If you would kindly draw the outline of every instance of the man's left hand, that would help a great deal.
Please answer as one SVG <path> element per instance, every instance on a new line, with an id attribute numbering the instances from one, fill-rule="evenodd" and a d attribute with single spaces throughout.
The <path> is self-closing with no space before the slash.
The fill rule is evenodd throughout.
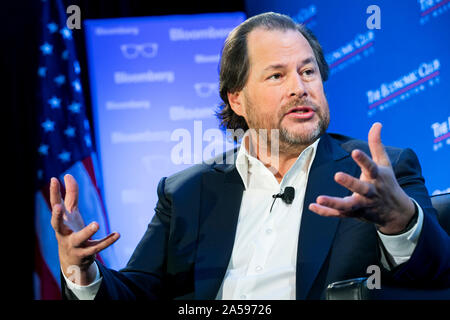
<path id="1" fill-rule="evenodd" d="M 320 195 L 315 202 L 309 205 L 310 210 L 322 216 L 347 217 L 352 217 L 375 223 L 380 231 L 385 234 L 396 234 L 405 229 L 415 212 L 415 206 L 413 202 L 398 184 L 388 156 L 381 141 L 381 123 L 374 123 L 369 132 L 368 142 L 372 159 L 362 151 L 356 149 L 352 151 L 351 155 L 362 171 L 359 179 L 342 172 L 337 172 L 334 177 L 336 182 L 353 192 L 351 196 L 342 198 Z"/>

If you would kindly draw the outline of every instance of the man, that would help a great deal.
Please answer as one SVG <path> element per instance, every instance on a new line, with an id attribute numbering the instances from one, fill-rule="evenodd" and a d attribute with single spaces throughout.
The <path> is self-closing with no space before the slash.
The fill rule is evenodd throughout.
<path id="1" fill-rule="evenodd" d="M 239 149 L 231 151 L 235 164 L 224 163 L 220 157 L 212 164 L 200 164 L 161 180 L 158 187 L 159 198 L 152 221 L 125 269 L 117 273 L 94 261 L 95 254 L 115 242 L 120 235 L 114 233 L 101 240 L 88 240 L 99 228 L 95 222 L 85 227 L 77 208 L 78 188 L 72 176 L 65 176 L 66 196 L 64 203 L 59 192 L 59 182 L 53 178 L 51 183 L 52 223 L 58 241 L 64 294 L 69 298 L 92 299 L 153 299 L 163 298 L 210 299 L 323 299 L 324 289 L 332 282 L 366 275 L 367 266 L 377 265 L 383 268 L 383 280 L 420 286 L 450 286 L 450 238 L 439 225 L 429 199 L 415 154 L 409 149 L 384 148 L 380 140 L 381 124 L 375 123 L 369 131 L 368 144 L 344 136 L 325 133 L 329 123 L 329 110 L 323 87 L 328 71 L 320 45 L 312 34 L 286 16 L 268 12 L 249 19 L 236 28 L 226 40 L 222 55 L 220 78 L 220 91 L 224 105 L 219 115 L 226 128 L 248 130 Z M 282 195 L 288 186 L 294 188 L 294 196 L 288 201 Z M 73 270 L 78 270 L 76 279 L 70 276 Z M 266 131 L 266 139 L 260 139 Z"/>

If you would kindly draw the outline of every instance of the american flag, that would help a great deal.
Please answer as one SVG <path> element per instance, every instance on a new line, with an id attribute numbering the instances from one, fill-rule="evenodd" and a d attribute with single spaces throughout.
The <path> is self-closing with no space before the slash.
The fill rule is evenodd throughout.
<path id="1" fill-rule="evenodd" d="M 62 0 L 42 0 L 41 33 L 39 48 L 40 57 L 37 73 L 38 83 L 38 104 L 39 138 L 37 172 L 37 188 L 35 198 L 35 250 L 34 283 L 35 299 L 61 299 L 60 280 L 60 269 L 56 237 L 50 223 L 51 211 L 49 196 L 50 177 L 58 177 L 63 184 L 63 175 L 69 173 L 74 176 L 79 185 L 79 208 L 86 224 L 96 220 L 101 227 L 94 238 L 101 238 L 110 233 L 108 221 L 99 186 L 99 172 L 91 138 L 91 131 L 85 108 L 80 76 L 80 65 L 77 59 L 72 31 L 66 25 L 67 15 Z M 111 264 L 114 255 L 112 246 L 96 257 L 107 266 Z"/>

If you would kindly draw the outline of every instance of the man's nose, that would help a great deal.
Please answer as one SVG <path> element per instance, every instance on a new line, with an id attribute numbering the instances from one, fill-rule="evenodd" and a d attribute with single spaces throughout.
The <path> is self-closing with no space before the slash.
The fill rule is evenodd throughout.
<path id="1" fill-rule="evenodd" d="M 297 96 L 300 98 L 306 96 L 307 96 L 307 89 L 305 84 L 302 79 L 300 74 L 296 73 L 292 75 L 292 76 L 289 83 L 290 83 L 289 92 L 289 96 Z"/>

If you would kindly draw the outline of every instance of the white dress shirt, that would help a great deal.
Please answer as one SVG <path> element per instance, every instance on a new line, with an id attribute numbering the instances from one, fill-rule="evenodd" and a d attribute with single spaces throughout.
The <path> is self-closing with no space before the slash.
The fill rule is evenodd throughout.
<path id="1" fill-rule="evenodd" d="M 215 299 L 251 299 L 255 300 L 274 299 L 295 299 L 296 287 L 296 270 L 297 248 L 301 217 L 309 171 L 316 154 L 319 138 L 302 152 L 294 164 L 284 176 L 279 184 L 272 172 L 260 161 L 248 153 L 247 149 L 241 145 L 236 160 L 236 167 L 244 183 L 245 189 L 243 193 L 232 255 L 223 281 Z M 409 231 L 400 235 L 392 236 L 378 232 L 379 236 L 389 255 L 382 260 L 383 265 L 389 268 L 386 258 L 394 265 L 401 264 L 409 259 L 417 243 L 422 226 L 423 216 L 422 210 L 419 205 L 419 216 L 416 225 Z M 102 281 L 97 266 L 97 279 L 88 286 L 78 286 L 66 278 L 67 287 L 80 299 L 94 299 Z M 287 185 L 295 188 L 295 197 L 292 204 L 287 204 L 279 198 L 274 201 L 272 195 L 282 192 Z"/>

